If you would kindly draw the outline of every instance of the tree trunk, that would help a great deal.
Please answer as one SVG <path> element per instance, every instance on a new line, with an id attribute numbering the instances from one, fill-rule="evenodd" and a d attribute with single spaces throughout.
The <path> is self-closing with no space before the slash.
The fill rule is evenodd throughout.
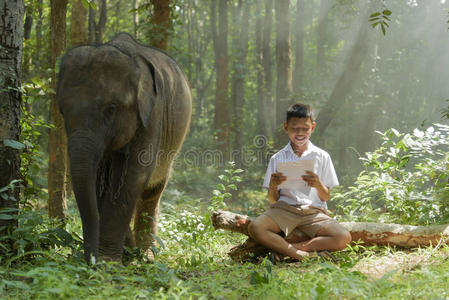
<path id="1" fill-rule="evenodd" d="M 155 47 L 163 50 L 167 50 L 168 39 L 170 30 L 170 0 L 153 0 L 154 10 L 153 18 L 152 23 L 154 24 L 154 28 L 153 33 L 150 37 L 150 41 L 151 45 Z"/>
<path id="2" fill-rule="evenodd" d="M 275 144 L 278 146 L 285 144 L 287 138 L 281 125 L 285 120 L 285 116 L 287 109 L 290 104 L 290 98 L 292 91 L 292 72 L 291 51 L 289 13 L 289 0 L 276 0 L 275 3 L 276 25 L 276 53 L 277 73 L 276 96 L 276 137 Z"/>
<path id="3" fill-rule="evenodd" d="M 276 127 L 276 103 L 273 98 L 272 88 L 273 86 L 272 72 L 272 68 L 273 62 L 272 63 L 271 42 L 272 25 L 273 21 L 273 0 L 265 0 L 265 16 L 263 22 L 262 51 L 262 64 L 264 76 L 263 80 L 264 82 L 264 89 L 265 116 L 267 124 L 267 130 L 270 136 L 273 136 L 274 130 Z"/>
<path id="4" fill-rule="evenodd" d="M 217 133 L 219 148 L 225 161 L 229 159 L 229 135 L 230 119 L 228 97 L 228 45 L 227 41 L 228 35 L 228 13 L 227 0 L 219 0 L 218 17 L 218 32 L 216 26 L 216 0 L 211 0 L 211 22 L 214 45 L 216 65 L 216 84 L 215 105 L 214 128 Z"/>
<path id="5" fill-rule="evenodd" d="M 5 0 L 1 2 L 0 17 L 0 188 L 7 186 L 14 180 L 20 180 L 20 156 L 17 147 L 11 147 L 7 145 L 8 141 L 18 141 L 20 134 L 20 122 L 21 106 L 22 102 L 20 90 L 21 86 L 21 70 L 23 31 L 24 3 L 23 0 Z M 15 183 L 16 188 L 0 192 L 0 210 L 6 209 L 2 215 L 17 215 L 19 200 L 19 190 Z M 0 227 L 5 226 L 16 226 L 16 221 L 8 217 L 2 217 L 0 220 Z M 0 229 L 0 235 L 4 233 L 4 229 Z"/>
<path id="6" fill-rule="evenodd" d="M 32 7 L 29 5 L 25 7 L 25 13 L 26 15 L 24 23 L 24 29 L 23 40 L 25 41 L 30 39 L 32 29 L 33 19 L 33 14 Z M 22 79 L 27 80 L 25 79 L 29 77 L 30 72 L 30 68 L 32 64 L 32 60 L 30 55 L 32 51 L 24 51 L 23 53 L 22 68 Z"/>
<path id="7" fill-rule="evenodd" d="M 100 13 L 98 24 L 96 26 L 95 36 L 96 44 L 102 44 L 104 39 L 104 35 L 107 17 L 107 9 L 106 0 L 101 0 L 99 11 Z"/>
<path id="8" fill-rule="evenodd" d="M 369 47 L 369 42 L 371 33 L 369 30 L 369 23 L 366 22 L 368 9 L 365 7 L 361 14 L 360 20 L 355 24 L 361 24 L 361 26 L 357 26 L 358 33 L 352 47 L 347 55 L 345 67 L 338 79 L 327 102 L 320 111 L 317 117 L 317 126 L 314 131 L 314 139 L 319 146 L 321 144 L 324 133 L 330 124 L 334 116 L 338 116 L 340 108 L 342 107 L 347 96 L 352 89 L 360 72 L 361 65 L 367 55 Z"/>
<path id="9" fill-rule="evenodd" d="M 449 239 L 449 224 L 441 225 L 419 226 L 379 223 L 347 222 L 339 223 L 350 232 L 353 241 L 363 241 L 365 245 L 388 245 L 408 248 L 421 247 L 425 247 L 431 245 L 436 245 Z M 242 219 L 251 219 L 247 216 L 225 211 L 218 211 L 213 213 L 211 217 L 214 228 L 228 230 L 249 236 L 248 229 L 248 223 L 243 225 L 237 226 L 237 220 Z M 268 252 L 269 250 L 250 239 L 249 238 L 246 242 L 233 248 L 229 254 L 234 259 L 240 261 L 249 260 Z M 294 233 L 303 237 L 303 233 L 295 229 Z"/>
<path id="10" fill-rule="evenodd" d="M 43 0 L 37 0 L 36 3 L 37 13 L 37 17 L 35 30 L 36 34 L 36 49 L 42 49 L 42 31 L 43 11 Z M 34 62 L 35 68 L 38 69 L 41 67 L 42 63 L 41 53 L 39 51 L 35 51 L 35 56 L 33 60 Z"/>
<path id="11" fill-rule="evenodd" d="M 319 76 L 324 70 L 325 54 L 325 46 L 326 36 L 325 38 L 327 23 L 327 19 L 328 13 L 330 6 L 329 0 L 320 0 L 320 4 L 318 20 L 317 33 L 317 46 L 316 65 Z"/>
<path id="12" fill-rule="evenodd" d="M 235 40 L 237 51 L 237 60 L 234 66 L 233 79 L 232 102 L 234 110 L 232 126 L 234 133 L 233 157 L 231 159 L 235 161 L 238 167 L 242 167 L 242 123 L 245 86 L 245 82 L 246 70 L 245 66 L 248 49 L 248 43 L 249 39 L 248 35 L 250 12 L 250 5 L 246 0 L 243 5 L 241 0 L 240 0 L 238 8 L 236 12 L 239 16 L 239 20 L 236 22 L 237 28 L 241 28 L 240 36 Z"/>
<path id="13" fill-rule="evenodd" d="M 74 0 L 72 7 L 71 31 L 71 45 L 74 46 L 82 45 L 87 43 L 87 31 L 86 27 L 87 13 L 87 9 L 83 5 L 81 0 Z"/>
<path id="14" fill-rule="evenodd" d="M 58 218 L 63 221 L 65 217 L 66 199 L 66 186 L 65 182 L 67 170 L 67 139 L 64 127 L 64 121 L 59 109 L 55 94 L 51 94 L 50 121 L 56 127 L 50 129 L 49 140 L 49 157 L 48 182 L 49 204 L 49 216 L 53 218 Z M 51 65 L 53 69 L 52 76 L 52 89 L 56 91 L 56 76 L 55 71 L 56 61 L 61 52 L 65 49 L 66 37 L 66 18 L 67 0 L 51 0 Z"/>
<path id="15" fill-rule="evenodd" d="M 92 45 L 96 43 L 96 11 L 91 7 L 89 7 L 88 26 L 88 42 L 91 46 Z"/>
<path id="16" fill-rule="evenodd" d="M 264 76 L 262 64 L 263 63 L 262 40 L 262 11 L 257 7 L 256 15 L 255 30 L 255 62 L 256 64 L 255 68 L 257 75 L 257 111 L 256 115 L 257 119 L 257 134 L 267 136 L 268 134 L 267 126 L 265 97 L 264 88 Z"/>
<path id="17" fill-rule="evenodd" d="M 295 94 L 300 94 L 303 86 L 304 86 L 303 80 L 304 68 L 304 0 L 297 0 L 296 14 L 295 23 L 295 64 L 293 76 L 293 87 Z"/>
<path id="18" fill-rule="evenodd" d="M 188 0 L 186 5 L 187 5 L 186 11 L 187 27 L 187 36 L 188 58 L 186 70 L 188 81 L 192 83 L 192 89 L 196 88 L 195 83 L 192 79 L 193 79 L 192 74 L 192 60 L 194 51 L 194 47 L 193 42 L 194 44 L 193 27 L 194 18 L 193 16 L 195 12 L 194 13 L 193 6 L 193 0 Z M 195 106 L 195 115 L 197 115 L 196 108 L 197 110 L 197 106 Z"/>
<path id="19" fill-rule="evenodd" d="M 133 0 L 133 21 L 134 35 L 136 38 L 137 40 L 138 36 L 138 32 L 139 16 L 137 10 L 139 6 L 138 0 Z"/>

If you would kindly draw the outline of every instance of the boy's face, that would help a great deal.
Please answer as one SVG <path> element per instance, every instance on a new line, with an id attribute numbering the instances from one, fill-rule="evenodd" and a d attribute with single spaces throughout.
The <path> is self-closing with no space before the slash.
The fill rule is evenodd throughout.
<path id="1" fill-rule="evenodd" d="M 302 147 L 306 145 L 314 129 L 316 124 L 308 117 L 305 118 L 291 117 L 288 122 L 284 122 L 284 128 L 289 137 L 290 140 L 293 146 Z"/>

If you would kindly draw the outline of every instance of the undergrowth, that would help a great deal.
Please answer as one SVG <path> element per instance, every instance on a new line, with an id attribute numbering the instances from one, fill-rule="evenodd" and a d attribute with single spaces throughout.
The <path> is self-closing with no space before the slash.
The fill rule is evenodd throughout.
<path id="1" fill-rule="evenodd" d="M 86 265 L 83 259 L 80 221 L 77 210 L 72 203 L 65 225 L 48 219 L 45 209 L 40 210 L 43 190 L 29 183 L 17 216 L 17 228 L 0 237 L 0 298 L 7 299 L 249 299 L 449 299 L 449 248 L 442 243 L 435 247 L 405 250 L 388 247 L 368 247 L 355 242 L 345 250 L 335 254 L 338 260 L 336 264 L 311 258 L 294 264 L 273 264 L 265 258 L 256 263 L 238 263 L 231 260 L 227 254 L 232 247 L 243 242 L 246 237 L 239 234 L 213 230 L 209 213 L 218 209 L 227 209 L 256 214 L 260 213 L 266 205 L 263 192 L 236 189 L 244 172 L 230 164 L 217 179 L 209 199 L 196 199 L 169 187 L 162 201 L 157 247 L 153 249 L 154 258 L 137 252 L 125 263 L 99 262 L 92 266 Z M 383 146 L 365 158 L 367 170 L 361 174 L 353 186 L 336 193 L 337 212 L 347 218 L 354 220 L 389 220 L 420 223 L 446 221 L 448 216 L 447 205 L 447 148 L 448 126 L 435 126 L 438 130 L 416 131 L 413 136 L 399 133 L 392 130 L 382 134 L 384 138 Z M 13 218 L 13 211 L 2 210 L 0 218 Z M 244 199 L 243 204 L 231 200 L 234 194 Z M 429 151 L 426 156 L 418 156 L 421 151 Z"/>

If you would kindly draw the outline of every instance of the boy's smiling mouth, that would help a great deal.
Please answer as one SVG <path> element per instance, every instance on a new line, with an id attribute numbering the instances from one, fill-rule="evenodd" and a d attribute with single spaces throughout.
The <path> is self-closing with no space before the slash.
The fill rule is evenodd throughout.
<path id="1" fill-rule="evenodd" d="M 296 140 L 302 142 L 300 141 L 304 141 L 306 138 L 306 136 L 301 136 L 303 137 L 295 137 Z"/>

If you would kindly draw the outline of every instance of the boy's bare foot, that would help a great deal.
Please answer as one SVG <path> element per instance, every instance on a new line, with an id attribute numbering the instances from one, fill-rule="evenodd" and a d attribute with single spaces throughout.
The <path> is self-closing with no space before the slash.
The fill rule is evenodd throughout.
<path id="1" fill-rule="evenodd" d="M 239 227 L 242 225 L 247 225 L 252 221 L 248 218 L 245 218 L 238 216 L 236 218 L 236 226 Z"/>

